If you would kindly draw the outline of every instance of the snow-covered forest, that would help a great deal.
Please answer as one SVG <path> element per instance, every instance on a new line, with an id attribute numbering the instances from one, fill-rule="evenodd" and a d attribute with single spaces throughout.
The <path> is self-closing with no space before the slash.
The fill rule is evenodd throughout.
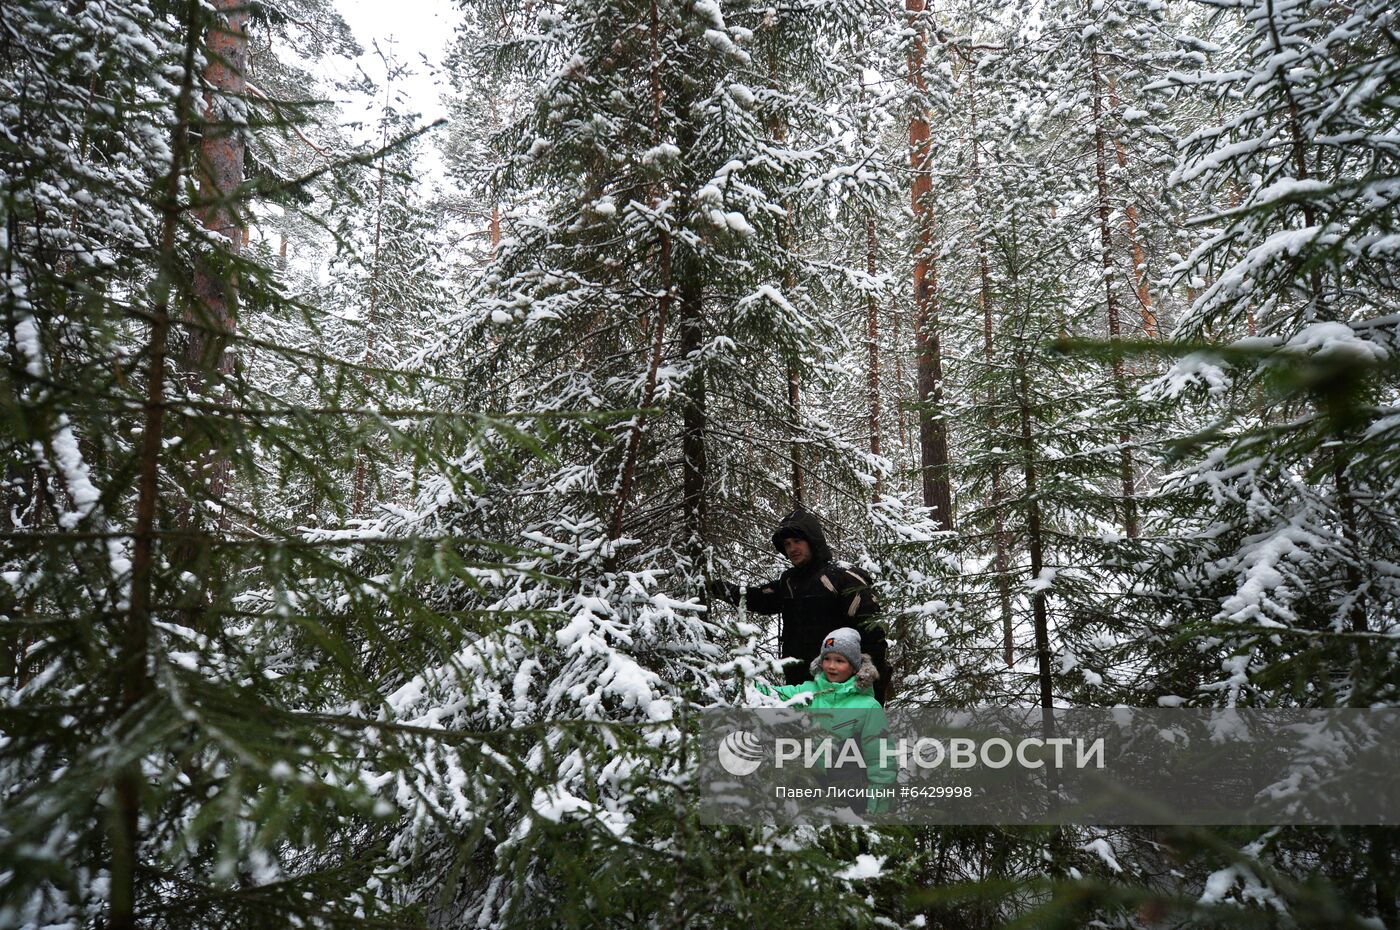
<path id="1" fill-rule="evenodd" d="M 445 57 L 447 120 L 426 126 L 396 77 L 415 64 L 384 52 L 385 77 L 337 87 L 325 63 L 365 51 L 331 0 L 7 0 L 0 8 L 3 531 L 0 540 L 0 928 L 522 927 L 937 928 L 1400 927 L 1400 834 L 1390 827 L 714 827 L 695 815 L 693 715 L 747 700 L 749 680 L 775 678 L 777 622 L 712 599 L 713 582 L 772 579 L 784 565 L 769 534 L 796 505 L 820 515 L 836 555 L 874 576 L 893 663 L 890 706 L 1386 707 L 1400 698 L 1400 12 L 1387 0 L 463 0 Z M 360 127 L 334 102 L 350 90 L 377 103 Z"/>

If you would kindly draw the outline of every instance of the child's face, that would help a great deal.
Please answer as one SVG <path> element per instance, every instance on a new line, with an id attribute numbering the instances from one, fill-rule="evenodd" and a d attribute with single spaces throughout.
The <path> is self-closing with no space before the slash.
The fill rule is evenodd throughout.
<path id="1" fill-rule="evenodd" d="M 842 683 L 849 679 L 856 671 L 854 667 L 845 657 L 838 653 L 829 652 L 821 659 L 821 668 L 827 679 L 833 683 Z"/>

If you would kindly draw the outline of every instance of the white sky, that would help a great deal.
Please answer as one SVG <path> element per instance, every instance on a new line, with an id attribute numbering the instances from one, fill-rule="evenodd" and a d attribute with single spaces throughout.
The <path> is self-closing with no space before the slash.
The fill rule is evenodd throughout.
<path id="1" fill-rule="evenodd" d="M 411 108 L 421 113 L 420 125 L 446 115 L 438 95 L 447 87 L 441 71 L 444 52 L 460 16 L 452 0 L 335 0 L 335 4 L 366 53 L 352 64 L 341 60 L 329 65 L 328 70 L 340 76 L 353 75 L 356 64 L 383 88 L 385 69 L 374 49 L 376 42 L 414 72 L 396 83 L 395 88 L 404 92 Z M 346 121 L 366 121 L 367 129 L 362 138 L 367 139 L 382 100 L 371 101 L 362 98 L 343 100 L 342 107 Z M 423 149 L 426 172 L 435 174 L 441 169 L 435 148 L 430 144 Z"/>

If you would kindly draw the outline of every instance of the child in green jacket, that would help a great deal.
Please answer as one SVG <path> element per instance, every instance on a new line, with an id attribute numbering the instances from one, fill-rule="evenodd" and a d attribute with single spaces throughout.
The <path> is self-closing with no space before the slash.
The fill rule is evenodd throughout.
<path id="1" fill-rule="evenodd" d="M 873 687 L 879 675 L 871 656 L 861 651 L 861 639 L 858 630 L 848 627 L 835 630 L 825 636 L 818 657 L 812 664 L 813 680 L 794 685 L 771 686 L 755 683 L 760 690 L 789 700 L 809 692 L 812 696 L 806 707 L 820 718 L 821 727 L 840 740 L 855 739 L 866 766 L 854 776 L 841 770 L 827 772 L 824 782 L 843 787 L 866 787 L 870 789 L 864 809 L 868 814 L 885 813 L 891 809 L 891 797 L 897 773 L 893 759 L 886 765 L 880 750 L 888 723 L 883 708 L 875 698 Z M 839 743 L 833 749 L 833 758 L 840 750 Z M 852 809 L 859 811 L 862 805 L 856 803 Z"/>

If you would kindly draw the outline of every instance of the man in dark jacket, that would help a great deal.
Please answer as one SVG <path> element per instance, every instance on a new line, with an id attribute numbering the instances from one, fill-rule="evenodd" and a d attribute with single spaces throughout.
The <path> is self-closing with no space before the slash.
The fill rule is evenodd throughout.
<path id="1" fill-rule="evenodd" d="M 787 556 L 792 565 L 774 581 L 742 589 L 729 581 L 712 585 L 715 595 L 736 606 L 742 598 L 747 608 L 759 614 L 782 614 L 781 657 L 792 660 L 785 665 L 786 684 L 795 685 L 813 678 L 809 667 L 819 655 L 822 639 L 830 629 L 849 626 L 860 631 L 864 651 L 870 654 L 880 675 L 874 688 L 876 698 L 883 704 L 889 679 L 884 629 L 872 619 L 880 610 L 868 576 L 859 569 L 834 561 L 818 519 L 801 507 L 783 519 L 772 538 L 777 551 Z"/>

